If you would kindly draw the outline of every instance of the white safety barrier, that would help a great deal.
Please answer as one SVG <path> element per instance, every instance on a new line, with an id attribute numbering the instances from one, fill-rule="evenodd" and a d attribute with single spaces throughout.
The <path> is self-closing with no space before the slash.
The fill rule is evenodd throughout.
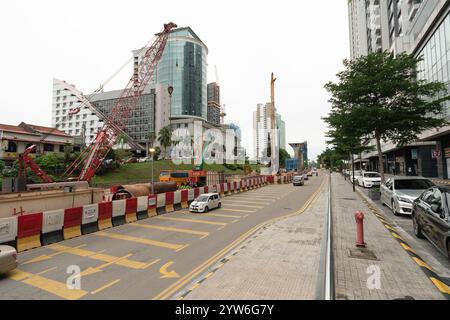
<path id="1" fill-rule="evenodd" d="M 44 234 L 57 231 L 62 230 L 64 225 L 64 214 L 65 210 L 63 209 L 59 209 L 61 210 L 55 210 L 47 211 L 43 212 L 42 229 L 42 233 Z"/>
<path id="2" fill-rule="evenodd" d="M 126 207 L 126 200 L 116 200 L 112 202 L 112 217 L 118 217 L 123 216 L 125 215 Z"/>
<path id="3" fill-rule="evenodd" d="M 201 194 L 199 195 L 204 194 L 204 190 L 205 188 L 204 187 L 200 187 L 199 190 L 199 194 Z"/>
<path id="4" fill-rule="evenodd" d="M 189 191 L 188 189 L 188 201 L 193 201 L 195 198 L 195 191 L 194 189 L 190 189 Z"/>
<path id="5" fill-rule="evenodd" d="M 142 196 L 137 198 L 137 212 L 147 212 L 149 205 L 149 197 L 145 196 Z"/>
<path id="6" fill-rule="evenodd" d="M 165 193 L 161 194 L 158 194 L 157 197 L 157 208 L 165 207 L 166 203 L 166 197 Z"/>
<path id="7" fill-rule="evenodd" d="M 181 202 L 181 190 L 177 190 L 179 191 L 174 192 L 174 203 L 172 204 L 180 204 Z"/>
<path id="8" fill-rule="evenodd" d="M 94 204 L 90 205 L 87 205 L 83 206 L 82 225 L 94 223 L 98 221 L 99 211 L 99 209 L 98 204 Z"/>
<path id="9" fill-rule="evenodd" d="M 1 218 L 0 221 L 0 244 L 15 241 L 17 236 L 18 225 L 17 221 L 17 217 L 11 217 L 9 218 Z"/>

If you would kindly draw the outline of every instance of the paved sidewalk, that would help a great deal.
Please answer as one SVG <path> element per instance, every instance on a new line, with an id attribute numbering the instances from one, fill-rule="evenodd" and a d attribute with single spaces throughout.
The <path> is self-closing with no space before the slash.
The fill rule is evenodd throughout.
<path id="1" fill-rule="evenodd" d="M 325 187 L 312 206 L 302 214 L 282 220 L 264 228 L 256 234 L 256 236 L 246 241 L 243 248 L 232 258 L 200 284 L 193 284 L 194 289 L 183 298 L 187 300 L 201 300 L 205 299 L 218 300 L 226 299 L 237 300 L 245 299 L 252 300 L 284 299 L 289 300 L 310 300 L 315 299 L 316 282 L 319 267 L 321 243 L 327 199 L 327 191 Z"/>
<path id="2" fill-rule="evenodd" d="M 399 244 L 363 202 L 360 196 L 352 191 L 352 187 L 340 174 L 333 174 L 332 177 L 334 250 L 336 299 L 379 300 L 403 299 L 408 296 L 418 300 L 442 300 L 443 296 L 403 248 Z M 368 245 L 366 249 L 374 254 L 379 261 L 362 258 L 349 257 L 348 249 L 355 249 L 356 229 L 354 214 L 358 210 L 363 211 L 365 215 L 364 225 L 365 241 Z M 380 270 L 380 289 L 368 290 L 367 281 L 375 269 L 367 269 L 374 266 Z"/>

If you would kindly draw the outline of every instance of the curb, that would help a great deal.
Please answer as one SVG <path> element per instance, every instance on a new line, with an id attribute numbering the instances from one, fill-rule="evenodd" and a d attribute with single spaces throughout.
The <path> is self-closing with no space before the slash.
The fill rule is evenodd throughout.
<path id="1" fill-rule="evenodd" d="M 357 193 L 364 203 L 369 209 L 371 213 L 373 213 L 382 224 L 389 233 L 391 237 L 395 239 L 404 250 L 424 273 L 443 296 L 448 300 L 450 300 L 450 284 L 446 283 L 432 268 L 431 266 L 427 264 L 405 240 L 399 235 L 397 231 L 397 227 L 391 225 L 387 220 L 384 214 L 380 210 L 377 205 L 362 192 L 357 189 Z"/>

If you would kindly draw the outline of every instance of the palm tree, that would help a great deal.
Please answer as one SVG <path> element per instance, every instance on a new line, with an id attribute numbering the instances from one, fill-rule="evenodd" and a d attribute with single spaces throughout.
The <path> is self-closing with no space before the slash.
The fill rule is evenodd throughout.
<path id="1" fill-rule="evenodd" d="M 167 147 L 173 146 L 172 145 L 172 130 L 170 125 L 165 127 L 164 127 L 159 131 L 159 135 L 158 140 L 162 147 L 164 147 L 165 151 L 165 157 L 167 157 Z"/>

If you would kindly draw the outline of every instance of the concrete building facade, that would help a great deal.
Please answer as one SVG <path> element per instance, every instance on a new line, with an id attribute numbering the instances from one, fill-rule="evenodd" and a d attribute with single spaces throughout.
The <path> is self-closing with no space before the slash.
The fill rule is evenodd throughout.
<path id="1" fill-rule="evenodd" d="M 389 0 L 385 1 L 379 1 L 381 9 L 380 13 L 382 17 L 387 17 L 388 24 L 382 24 L 382 34 L 389 34 L 389 50 L 395 54 L 404 52 L 413 54 L 418 57 L 423 57 L 423 61 L 419 64 L 418 77 L 424 80 L 450 83 L 450 0 Z M 450 178 L 450 126 L 425 131 L 420 134 L 418 140 L 405 147 L 400 147 L 388 141 L 381 144 L 384 155 L 384 168 L 387 173 L 419 175 L 440 178 Z M 370 170 L 378 170 L 378 163 L 376 152 L 367 152 L 360 155 Z M 450 104 L 448 101 L 441 117 L 450 120 Z M 351 28 L 351 37 L 355 37 L 356 30 Z M 349 2 L 349 11 L 352 6 Z"/>
<path id="2" fill-rule="evenodd" d="M 267 155 L 267 148 L 269 141 L 269 136 L 271 132 L 272 124 L 270 114 L 271 107 L 271 103 L 267 103 L 265 104 L 258 104 L 257 109 L 253 114 L 253 123 L 254 145 L 254 150 L 253 150 L 255 159 L 258 161 Z M 278 147 L 281 148 L 286 149 L 286 128 L 285 123 L 282 119 L 281 115 L 277 113 L 276 118 L 276 127 L 277 129 L 276 136 Z"/>
<path id="3" fill-rule="evenodd" d="M 36 145 L 36 151 L 31 153 L 29 157 L 34 158 L 40 155 L 45 155 L 49 153 L 63 153 L 65 150 L 65 146 L 74 145 L 74 138 L 67 134 L 55 128 L 52 128 L 28 124 L 22 122 L 17 126 L 4 124 L 0 124 L 0 140 L 1 144 L 0 153 L 0 160 L 4 161 L 8 164 L 12 164 L 27 148 L 33 145 Z"/>

